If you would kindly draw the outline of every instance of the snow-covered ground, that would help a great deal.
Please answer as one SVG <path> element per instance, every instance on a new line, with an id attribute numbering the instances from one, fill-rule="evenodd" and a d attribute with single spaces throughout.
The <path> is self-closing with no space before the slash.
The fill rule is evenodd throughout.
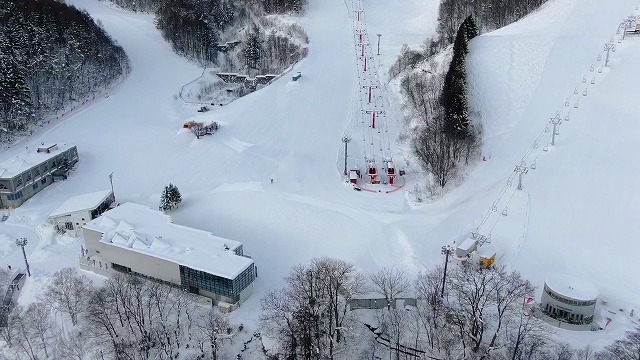
<path id="1" fill-rule="evenodd" d="M 356 115 L 353 108 L 359 92 L 350 0 L 311 0 L 306 23 L 311 42 L 309 56 L 293 68 L 304 76 L 295 83 L 287 76 L 261 90 L 204 114 L 176 97 L 181 87 L 201 74 L 202 69 L 175 54 L 154 28 L 152 16 L 127 12 L 94 0 L 70 0 L 66 1 L 88 11 L 129 54 L 133 69 L 129 79 L 110 95 L 44 131 L 38 132 L 25 144 L 5 151 L 4 159 L 42 142 L 76 144 L 81 158 L 68 181 L 53 184 L 19 208 L 0 227 L 0 262 L 19 263 L 21 254 L 12 248 L 15 237 L 28 236 L 33 279 L 21 301 L 28 302 L 37 294 L 39 286 L 57 269 L 76 265 L 80 242 L 55 236 L 45 217 L 70 196 L 107 189 L 112 171 L 117 202 L 130 201 L 157 207 L 161 190 L 170 182 L 178 186 L 183 195 L 183 206 L 171 213 L 175 223 L 203 229 L 244 243 L 245 252 L 253 257 L 260 271 L 254 294 L 233 316 L 248 325 L 258 318 L 261 295 L 279 285 L 292 266 L 322 255 L 349 260 L 365 271 L 387 266 L 402 266 L 414 273 L 443 261 L 439 248 L 478 226 L 483 235 L 491 235 L 500 255 L 499 263 L 518 269 L 538 287 L 549 272 L 565 272 L 591 280 L 614 308 L 638 308 L 640 281 L 633 270 L 633 260 L 640 251 L 633 227 L 640 222 L 639 195 L 636 184 L 640 168 L 633 135 L 640 130 L 632 100 L 638 96 L 636 65 L 640 56 L 640 38 L 628 38 L 618 46 L 607 69 L 589 71 L 624 16 L 631 15 L 637 0 L 608 1 L 551 0 L 540 11 L 507 28 L 484 35 L 473 41 L 470 63 L 473 104 L 481 115 L 485 130 L 484 154 L 489 160 L 475 166 L 462 185 L 434 203 L 417 207 L 409 205 L 404 190 L 391 193 L 356 192 L 342 180 L 342 137 Z M 372 48 L 381 32 L 381 55 L 375 59 L 382 80 L 403 42 L 416 46 L 434 32 L 438 1 L 403 0 L 399 1 L 363 0 Z M 562 333 L 574 345 L 604 344 L 631 327 L 630 319 L 618 313 L 604 333 Z M 198 140 L 181 126 L 188 118 L 221 123 L 220 132 Z M 569 122 L 561 124 L 556 146 L 543 150 L 551 135 L 544 127 L 560 108 L 561 118 L 571 109 Z M 516 192 L 513 170 L 524 156 L 528 167 L 535 158 L 537 166 L 524 176 L 524 190 Z M 399 133 L 401 121 L 397 97 L 385 93 L 391 100 L 388 122 L 392 132 Z M 414 170 L 416 165 L 408 158 L 405 166 Z M 572 107 L 579 97 L 579 108 Z"/>

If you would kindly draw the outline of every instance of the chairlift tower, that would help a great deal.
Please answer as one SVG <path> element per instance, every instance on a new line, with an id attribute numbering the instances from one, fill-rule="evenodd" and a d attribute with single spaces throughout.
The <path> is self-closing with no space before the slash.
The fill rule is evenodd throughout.
<path id="1" fill-rule="evenodd" d="M 478 248 L 482 246 L 486 243 L 491 243 L 491 237 L 490 235 L 488 236 L 483 235 L 477 232 L 472 232 L 471 234 L 473 239 L 476 240 Z"/>
<path id="2" fill-rule="evenodd" d="M 607 52 L 605 60 L 605 67 L 609 66 L 608 65 L 609 60 L 610 52 L 612 49 L 615 53 L 615 43 L 607 43 L 603 46 L 606 51 Z"/>
<path id="3" fill-rule="evenodd" d="M 524 161 L 521 161 L 523 162 L 519 165 L 517 165 L 516 164 L 514 172 L 515 171 L 519 173 L 519 181 L 517 189 L 520 190 L 522 190 L 522 183 L 523 175 L 527 173 L 529 168 L 526 166 Z"/>
<path id="4" fill-rule="evenodd" d="M 550 119 L 550 123 L 553 125 L 553 129 L 551 145 L 554 146 L 555 146 L 555 138 L 556 136 L 559 132 L 557 128 L 561 123 L 563 121 L 558 117 L 554 117 Z"/>
<path id="5" fill-rule="evenodd" d="M 345 146 L 344 165 L 344 174 L 345 176 L 348 174 L 347 169 L 348 144 L 352 139 L 350 136 L 346 135 L 341 139 Z"/>

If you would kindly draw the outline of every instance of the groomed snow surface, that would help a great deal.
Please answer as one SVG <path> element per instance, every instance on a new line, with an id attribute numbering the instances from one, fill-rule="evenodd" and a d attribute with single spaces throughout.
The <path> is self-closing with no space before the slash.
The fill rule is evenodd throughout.
<path id="1" fill-rule="evenodd" d="M 132 60 L 133 73 L 115 92 L 65 120 L 35 133 L 27 142 L 6 150 L 3 158 L 10 158 L 42 142 L 77 145 L 80 161 L 67 181 L 53 184 L 10 213 L 10 218 L 0 225 L 0 261 L 17 266 L 22 264 L 21 254 L 12 246 L 16 237 L 26 236 L 33 275 L 20 301 L 30 303 L 57 269 L 76 265 L 82 242 L 68 237 L 57 237 L 45 218 L 69 197 L 108 188 L 111 171 L 117 203 L 136 202 L 156 209 L 162 189 L 170 182 L 178 186 L 184 198 L 181 207 L 171 213 L 174 223 L 197 228 L 241 243 L 260 269 L 253 296 L 232 316 L 246 325 L 256 324 L 262 294 L 280 285 L 292 266 L 319 256 L 337 257 L 354 263 L 364 271 L 399 265 L 413 274 L 442 262 L 441 246 L 464 239 L 475 228 L 491 236 L 498 253 L 497 263 L 519 270 L 540 289 L 551 271 L 580 277 L 596 285 L 601 296 L 618 309 L 624 309 L 603 332 L 558 333 L 576 346 L 603 346 L 635 326 L 626 314 L 638 304 L 640 284 L 633 265 L 640 248 L 635 227 L 640 221 L 640 196 L 637 187 L 640 171 L 637 153 L 637 107 L 640 54 L 640 37 L 627 37 L 610 55 L 610 64 L 601 72 L 589 70 L 612 36 L 621 20 L 632 13 L 637 0 L 550 0 L 540 11 L 507 28 L 483 35 L 472 42 L 469 63 L 472 105 L 479 114 L 485 130 L 483 155 L 488 161 L 479 161 L 462 184 L 434 203 L 415 206 L 406 191 L 414 186 L 417 167 L 407 152 L 394 163 L 409 170 L 406 190 L 388 193 L 356 192 L 342 180 L 341 138 L 355 115 L 352 110 L 358 94 L 349 0 L 311 0 L 304 23 L 311 38 L 309 57 L 293 67 L 304 75 L 295 83 L 286 75 L 268 87 L 227 105 L 203 114 L 195 112 L 199 106 L 182 104 L 176 96 L 181 86 L 201 75 L 202 69 L 175 54 L 154 27 L 151 15 L 129 13 L 97 0 L 70 0 L 66 2 L 88 11 L 125 50 Z M 369 35 L 382 33 L 378 73 L 385 84 L 386 70 L 404 42 L 416 47 L 434 32 L 438 1 L 394 1 L 364 0 Z M 182 126 L 186 118 L 222 124 L 219 133 L 198 140 Z M 402 124 L 396 95 L 384 94 L 390 98 L 389 126 L 398 134 Z M 570 113 L 570 121 L 561 123 L 554 147 L 544 126 L 558 113 L 563 120 Z M 523 191 L 515 191 L 518 179 L 512 171 L 525 157 L 524 167 L 536 163 L 523 178 Z"/>

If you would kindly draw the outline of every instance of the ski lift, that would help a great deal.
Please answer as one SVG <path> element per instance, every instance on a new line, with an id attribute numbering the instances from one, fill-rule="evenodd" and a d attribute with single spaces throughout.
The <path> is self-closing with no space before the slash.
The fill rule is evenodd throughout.
<path id="1" fill-rule="evenodd" d="M 534 160 L 531 165 L 530 168 L 532 169 L 536 169 L 536 161 Z"/>
<path id="2" fill-rule="evenodd" d="M 389 180 L 389 184 L 392 185 L 394 184 L 394 181 L 396 174 L 397 176 L 394 165 L 392 161 L 387 161 L 387 175 Z"/>
<path id="3" fill-rule="evenodd" d="M 367 165 L 367 173 L 370 178 L 370 182 L 371 184 L 375 184 L 379 183 L 378 174 L 376 166 L 374 161 L 369 161 Z"/>

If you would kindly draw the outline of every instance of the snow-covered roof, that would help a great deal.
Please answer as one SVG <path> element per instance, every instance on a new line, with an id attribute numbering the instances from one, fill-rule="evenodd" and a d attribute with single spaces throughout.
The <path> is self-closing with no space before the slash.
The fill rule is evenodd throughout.
<path id="1" fill-rule="evenodd" d="M 101 216 L 87 223 L 84 228 L 101 232 L 103 235 L 100 241 L 113 246 L 117 246 L 163 259 L 198 270 L 232 280 L 253 263 L 252 259 L 234 254 L 234 250 L 241 246 L 240 242 L 215 236 L 205 231 L 184 226 L 173 224 L 170 216 L 142 205 L 131 203 L 124 203 L 106 212 Z"/>
<path id="2" fill-rule="evenodd" d="M 594 300 L 598 297 L 598 290 L 593 284 L 583 279 L 571 275 L 563 274 L 550 274 L 545 281 L 545 285 L 554 292 L 558 294 L 571 299 L 587 301 Z"/>
<path id="3" fill-rule="evenodd" d="M 496 255 L 497 253 L 497 249 L 493 246 L 490 244 L 485 244 L 479 248 L 478 251 L 478 256 L 486 258 L 490 258 Z"/>
<path id="4" fill-rule="evenodd" d="M 22 153 L 13 157 L 4 160 L 0 162 L 0 178 L 11 178 L 48 160 L 73 147 L 73 145 L 61 144 L 44 145 L 37 148 L 29 149 Z M 38 148 L 49 148 L 50 152 L 37 152 Z"/>
<path id="5" fill-rule="evenodd" d="M 95 192 L 71 197 L 49 215 L 50 218 L 52 218 L 77 212 L 82 211 L 92 210 L 96 208 L 112 194 L 111 190 L 103 190 Z"/>

